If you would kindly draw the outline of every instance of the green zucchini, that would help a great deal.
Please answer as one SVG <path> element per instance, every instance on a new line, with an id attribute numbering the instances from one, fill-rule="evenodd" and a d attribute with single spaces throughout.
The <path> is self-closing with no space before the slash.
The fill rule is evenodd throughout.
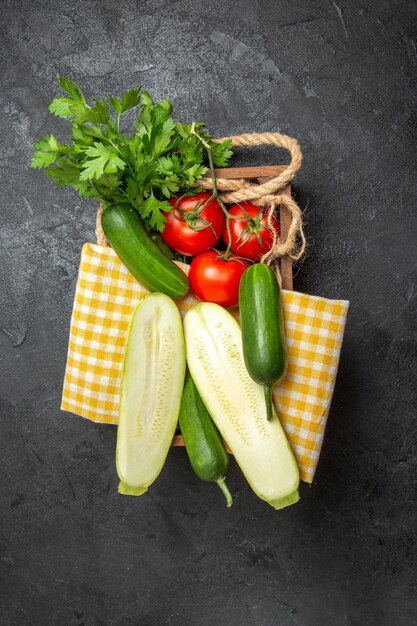
<path id="1" fill-rule="evenodd" d="M 174 299 L 182 298 L 188 292 L 189 286 L 187 275 L 165 255 L 150 238 L 137 212 L 129 204 L 113 204 L 104 209 L 101 219 L 102 227 L 106 237 L 121 260 L 134 277 L 151 292 L 160 292 Z"/>
<path id="2" fill-rule="evenodd" d="M 232 497 L 225 483 L 225 478 L 229 465 L 229 458 L 219 433 L 208 412 L 197 390 L 192 378 L 188 373 L 184 387 L 179 418 L 179 423 L 188 456 L 194 472 L 201 480 L 209 482 L 215 481 L 219 486 L 225 496 L 228 508 L 232 505 Z"/>
<path id="3" fill-rule="evenodd" d="M 252 379 L 258 383 L 264 385 L 264 391 L 268 420 L 272 419 L 273 414 L 272 393 L 272 385 L 280 380 L 285 376 L 288 358 L 285 337 L 281 292 L 275 275 L 271 268 L 264 264 L 255 264 L 246 269 L 241 280 L 239 290 L 239 306 L 242 332 L 243 352 L 246 367 Z"/>
<path id="4" fill-rule="evenodd" d="M 251 486 L 257 495 L 278 510 L 298 501 L 299 470 L 286 436 L 278 418 L 267 422 L 263 388 L 251 379 L 245 366 L 242 348 L 242 336 L 239 324 L 230 313 L 218 305 L 211 303 L 201 303 L 189 309 L 184 318 L 184 329 L 188 367 L 204 404 Z"/>
<path id="5" fill-rule="evenodd" d="M 116 454 L 117 471 L 120 479 L 119 492 L 128 495 L 141 495 L 158 476 L 163 466 L 171 444 L 178 420 L 186 366 L 184 338 L 181 319 L 177 306 L 171 299 L 159 292 L 142 297 L 132 316 L 125 352 L 121 385 Z"/>

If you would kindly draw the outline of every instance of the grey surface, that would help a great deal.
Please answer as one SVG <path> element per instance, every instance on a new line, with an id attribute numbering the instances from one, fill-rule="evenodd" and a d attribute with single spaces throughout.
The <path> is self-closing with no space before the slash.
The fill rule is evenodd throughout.
<path id="1" fill-rule="evenodd" d="M 1 2 L 1 253 L 0 366 L 1 370 L 0 539 L 0 622 L 3 626 L 50 625 L 154 625 L 409 626 L 416 623 L 416 484 L 416 169 L 416 4 L 410 1 L 251 1 L 32 1 L 14 0 Z M 173 101 L 177 119 L 204 119 L 215 136 L 276 129 L 299 138 L 306 158 L 295 189 L 305 214 L 310 253 L 298 273 L 295 288 L 314 294 L 352 300 L 337 385 L 315 485 L 302 487 L 300 504 L 278 513 L 254 497 L 233 462 L 229 480 L 236 504 L 228 511 L 217 489 L 199 482 L 189 469 L 183 449 L 171 452 L 164 471 L 148 494 L 138 499 L 118 496 L 114 464 L 115 430 L 59 412 L 71 309 L 81 245 L 92 238 L 95 208 L 66 189 L 56 190 L 44 174 L 27 169 L 33 140 L 48 131 L 67 137 L 67 126 L 47 113 L 47 106 L 57 91 L 56 77 L 60 72 L 79 80 L 90 94 L 115 94 L 141 83 L 157 97 L 167 96 Z M 275 153 L 264 151 L 245 158 L 246 162 L 277 162 Z"/>

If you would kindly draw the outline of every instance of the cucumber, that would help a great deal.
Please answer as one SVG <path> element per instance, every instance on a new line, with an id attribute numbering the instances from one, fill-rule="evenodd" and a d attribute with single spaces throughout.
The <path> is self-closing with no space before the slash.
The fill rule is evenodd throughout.
<path id="1" fill-rule="evenodd" d="M 272 419 L 273 414 L 272 391 L 272 385 L 280 380 L 285 376 L 288 361 L 285 337 L 281 292 L 275 275 L 271 268 L 263 264 L 255 264 L 245 270 L 240 283 L 239 292 L 239 304 L 245 365 L 252 379 L 258 383 L 264 385 L 264 391 L 268 420 Z"/>
<path id="2" fill-rule="evenodd" d="M 212 303 L 201 303 L 189 309 L 184 318 L 184 326 L 188 367 L 204 404 L 255 493 L 277 510 L 298 501 L 299 470 L 283 429 L 277 418 L 267 422 L 263 388 L 251 379 L 246 369 L 243 356 L 241 331 L 239 325 L 232 315 L 220 306 Z"/>
<path id="3" fill-rule="evenodd" d="M 225 478 L 229 465 L 229 458 L 219 433 L 208 412 L 198 392 L 191 376 L 187 373 L 182 399 L 179 420 L 180 428 L 190 462 L 195 473 L 201 480 L 209 482 L 215 481 L 219 486 L 225 496 L 228 508 L 232 505 L 233 500 L 225 482 Z"/>
<path id="4" fill-rule="evenodd" d="M 141 495 L 158 476 L 163 466 L 172 441 L 178 420 L 186 366 L 184 338 L 180 314 L 176 305 L 171 299 L 159 292 L 143 297 L 135 309 L 131 322 L 125 351 L 121 387 L 116 453 L 116 463 L 118 475 L 120 479 L 119 493 L 130 495 Z"/>
<path id="5" fill-rule="evenodd" d="M 174 299 L 183 298 L 189 290 L 188 278 L 184 272 L 167 257 L 163 253 L 150 238 L 137 212 L 129 204 L 113 204 L 104 209 L 101 219 L 102 228 L 108 240 L 118 256 L 133 276 L 151 292 L 160 292 Z"/>

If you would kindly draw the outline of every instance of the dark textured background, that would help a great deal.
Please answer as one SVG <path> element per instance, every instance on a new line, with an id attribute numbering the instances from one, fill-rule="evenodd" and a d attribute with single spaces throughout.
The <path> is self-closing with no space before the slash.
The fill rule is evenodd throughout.
<path id="1" fill-rule="evenodd" d="M 417 10 L 414 2 L 218 0 L 140 1 L 116 0 L 1 1 L 1 253 L 0 366 L 1 370 L 0 539 L 0 625 L 116 625 L 409 626 L 417 623 L 416 392 L 416 128 Z M 294 190 L 305 212 L 310 254 L 298 272 L 295 288 L 314 294 L 351 299 L 351 306 L 340 369 L 321 459 L 313 487 L 302 486 L 300 504 L 277 513 L 252 494 L 233 462 L 229 480 L 236 504 L 228 511 L 217 489 L 199 482 L 189 469 L 183 449 L 172 450 L 163 473 L 148 494 L 138 499 L 118 496 L 114 463 L 115 431 L 59 411 L 72 302 L 81 245 L 92 240 L 95 208 L 66 189 L 55 189 L 44 174 L 28 169 L 33 140 L 48 131 L 67 137 L 67 125 L 48 114 L 47 106 L 57 91 L 56 77 L 60 72 L 80 81 L 90 95 L 115 94 L 142 82 L 156 97 L 168 96 L 173 102 L 177 119 L 204 119 L 214 135 L 276 129 L 299 138 L 306 158 Z M 267 151 L 247 157 L 246 162 L 276 163 L 278 155 Z"/>

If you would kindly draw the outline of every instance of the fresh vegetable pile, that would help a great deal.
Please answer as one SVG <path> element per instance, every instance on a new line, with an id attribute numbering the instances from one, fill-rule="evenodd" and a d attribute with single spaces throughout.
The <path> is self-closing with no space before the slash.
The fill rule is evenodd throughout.
<path id="1" fill-rule="evenodd" d="M 172 106 L 166 99 L 156 104 L 148 93 L 139 88 L 128 91 L 120 98 L 96 99 L 89 105 L 80 87 L 62 76 L 59 83 L 68 96 L 53 99 L 49 110 L 59 117 L 71 119 L 72 144 L 60 144 L 53 135 L 44 136 L 36 145 L 31 167 L 44 168 L 58 186 L 70 185 L 81 195 L 93 198 L 104 206 L 101 220 L 104 233 L 119 257 L 136 279 L 152 293 L 140 301 L 133 314 L 127 340 L 122 377 L 116 458 L 120 493 L 134 495 L 144 493 L 163 467 L 178 421 L 192 467 L 201 480 L 218 482 L 230 507 L 233 500 L 224 480 L 229 464 L 225 441 L 256 494 L 278 510 L 298 500 L 299 470 L 272 402 L 272 385 L 286 376 L 287 358 L 280 290 L 273 270 L 259 262 L 276 240 L 280 222 L 268 220 L 263 210 L 246 202 L 226 208 L 218 192 L 214 166 L 226 166 L 231 155 L 230 140 L 215 142 L 200 123 L 182 124 L 171 119 Z M 182 322 L 174 300 L 186 295 L 190 287 L 201 303 L 190 308 Z M 132 135 L 122 133 L 122 114 L 136 107 L 137 111 Z M 209 171 L 213 187 L 211 195 L 198 187 L 198 180 Z M 240 305 L 241 326 L 226 309 Z M 188 276 L 175 261 L 190 263 Z"/>

